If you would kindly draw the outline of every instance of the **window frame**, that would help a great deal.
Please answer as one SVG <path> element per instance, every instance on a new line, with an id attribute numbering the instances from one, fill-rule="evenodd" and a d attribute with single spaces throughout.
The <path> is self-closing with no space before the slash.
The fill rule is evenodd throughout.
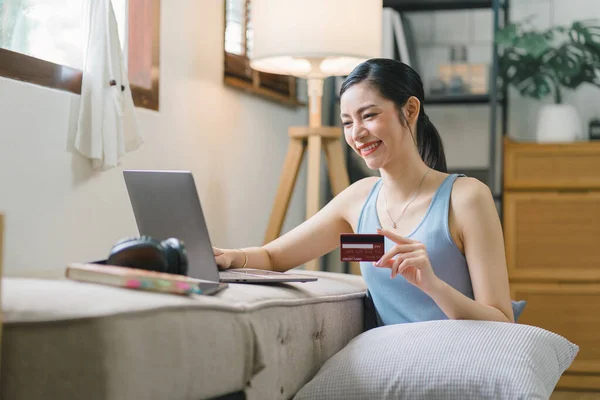
<path id="1" fill-rule="evenodd" d="M 292 76 L 284 75 L 269 74 L 257 71 L 250 67 L 250 61 L 246 54 L 237 54 L 226 52 L 227 10 L 227 0 L 224 0 L 224 8 L 223 23 L 224 21 L 223 38 L 224 69 L 223 76 L 223 81 L 225 85 L 268 99 L 290 107 L 299 107 L 307 105 L 298 99 L 297 86 L 297 78 Z M 246 38 L 247 34 L 246 25 L 246 21 L 244 21 L 244 27 L 242 30 L 242 42 L 245 52 L 246 46 Z M 287 85 L 287 93 L 283 93 L 272 88 L 272 85 L 279 86 L 283 86 Z M 249 4 L 251 0 L 244 0 L 244 13 L 246 19 L 247 17 Z"/>
<path id="2" fill-rule="evenodd" d="M 58 64 L 0 47 L 0 77 L 16 80 L 81 95 L 82 73 L 80 69 Z M 151 44 L 152 48 L 152 69 L 156 69 L 156 73 L 152 74 L 152 83 L 151 88 L 140 87 L 134 84 L 130 84 L 133 100 L 136 107 L 159 111 L 159 80 L 160 63 L 159 59 L 160 49 L 160 0 L 149 0 L 153 11 L 151 35 L 153 39 Z M 128 32 L 132 31 L 139 21 L 131 17 L 136 2 L 128 2 Z M 128 36 L 128 48 L 136 44 L 131 42 L 132 36 Z"/>

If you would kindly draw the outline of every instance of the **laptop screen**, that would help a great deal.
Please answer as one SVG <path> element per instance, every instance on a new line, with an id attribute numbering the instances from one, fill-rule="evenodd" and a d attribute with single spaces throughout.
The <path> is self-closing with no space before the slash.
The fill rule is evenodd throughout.
<path id="1" fill-rule="evenodd" d="M 127 189 L 140 235 L 149 236 L 160 241 L 172 237 L 183 241 L 187 251 L 189 265 L 188 276 L 195 278 L 219 282 L 219 272 L 214 257 L 208 231 L 193 177 L 190 171 L 125 170 L 124 177 Z"/>

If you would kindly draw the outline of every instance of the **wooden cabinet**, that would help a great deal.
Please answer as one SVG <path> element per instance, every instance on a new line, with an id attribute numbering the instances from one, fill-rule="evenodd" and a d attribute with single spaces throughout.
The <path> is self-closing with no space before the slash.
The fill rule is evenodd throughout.
<path id="1" fill-rule="evenodd" d="M 585 190 L 600 190 L 600 142 L 578 142 L 561 144 L 518 143 L 506 138 L 505 142 L 504 177 L 505 188 L 529 190 L 534 190 L 554 189 L 559 191 L 568 189 Z"/>
<path id="2" fill-rule="evenodd" d="M 537 283 L 511 282 L 511 293 L 514 297 L 529 302 L 520 322 L 542 327 L 565 337 L 580 347 L 580 351 L 568 372 L 576 374 L 596 374 L 600 372 L 600 350 L 598 334 L 600 330 L 600 284 Z"/>
<path id="3" fill-rule="evenodd" d="M 578 192 L 559 192 L 555 191 L 541 192 L 517 192 L 506 189 L 504 214 L 506 242 L 506 255 L 511 278 L 529 278 L 537 280 L 549 279 L 586 281 L 592 279 L 600 280 L 600 191 Z"/>
<path id="4" fill-rule="evenodd" d="M 513 298 L 529 302 L 518 322 L 542 327 L 565 337 L 581 347 L 576 359 L 560 380 L 557 387 L 563 389 L 600 390 L 600 142 L 583 142 L 564 144 L 519 143 L 505 139 L 503 222 L 507 262 Z"/>

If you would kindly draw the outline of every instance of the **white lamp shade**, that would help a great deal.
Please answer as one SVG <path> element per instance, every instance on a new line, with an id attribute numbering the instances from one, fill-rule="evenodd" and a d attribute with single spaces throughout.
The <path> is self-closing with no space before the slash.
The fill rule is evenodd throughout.
<path id="1" fill-rule="evenodd" d="M 252 0 L 250 17 L 252 22 L 253 42 L 250 59 L 252 68 L 260 71 L 302 77 L 324 78 L 328 76 L 347 75 L 357 65 L 367 59 L 381 56 L 382 20 L 382 0 Z"/>

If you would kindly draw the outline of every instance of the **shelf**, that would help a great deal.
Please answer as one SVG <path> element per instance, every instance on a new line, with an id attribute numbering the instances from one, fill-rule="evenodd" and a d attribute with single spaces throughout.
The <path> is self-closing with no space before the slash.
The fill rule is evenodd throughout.
<path id="1" fill-rule="evenodd" d="M 485 182 L 492 191 L 494 200 L 497 206 L 500 217 L 502 220 L 503 184 L 502 162 L 504 149 L 500 148 L 500 157 L 497 156 L 498 114 L 501 114 L 501 135 L 505 137 L 507 130 L 508 98 L 505 88 L 490 86 L 488 94 L 425 94 L 424 104 L 430 106 L 488 106 L 490 110 L 489 150 L 490 164 L 488 168 L 478 172 L 479 180 Z M 382 7 L 393 9 L 399 13 L 410 12 L 465 11 L 477 9 L 489 9 L 493 15 L 492 22 L 494 38 L 490 39 L 495 52 L 496 51 L 495 40 L 496 34 L 499 28 L 509 23 L 509 16 L 510 0 L 382 0 Z M 491 61 L 490 82 L 496 85 L 498 78 L 501 74 L 498 55 L 494 54 Z M 498 179 L 497 168 L 500 168 L 499 183 Z M 499 187 L 500 193 L 496 193 Z"/>
<path id="2" fill-rule="evenodd" d="M 447 10 L 483 9 L 486 8 L 492 9 L 493 5 L 493 0 L 383 0 L 383 7 L 390 7 L 395 9 L 400 12 L 405 11 L 424 11 Z M 505 1 L 500 1 L 501 8 L 505 3 Z"/>
<path id="3" fill-rule="evenodd" d="M 429 95 L 425 94 L 425 104 L 438 105 L 443 105 L 478 104 L 490 104 L 491 99 L 489 94 L 471 94 L 449 95 Z M 503 104 L 502 98 L 498 95 L 498 104 Z"/>

